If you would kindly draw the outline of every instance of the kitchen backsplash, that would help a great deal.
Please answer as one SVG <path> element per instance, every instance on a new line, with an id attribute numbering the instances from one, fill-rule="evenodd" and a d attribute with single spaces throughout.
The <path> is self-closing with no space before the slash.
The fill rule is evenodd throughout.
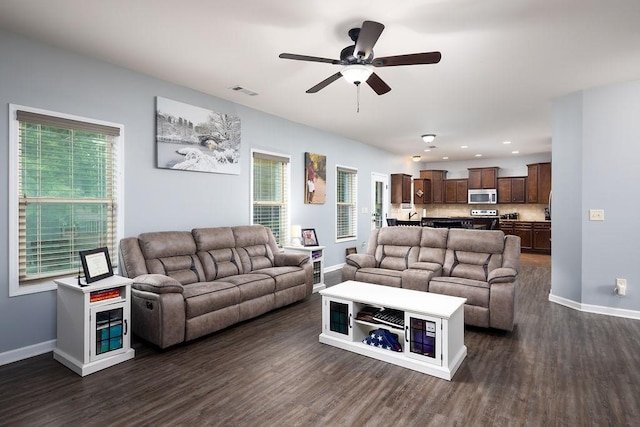
<path id="1" fill-rule="evenodd" d="M 405 220 L 409 219 L 409 213 L 417 212 L 418 215 L 412 216 L 411 220 L 419 220 L 422 216 L 431 217 L 469 217 L 471 209 L 498 209 L 498 215 L 502 215 L 510 213 L 518 213 L 518 219 L 524 221 L 545 221 L 544 204 L 499 204 L 491 205 L 483 204 L 479 205 L 441 204 L 419 205 L 413 205 L 412 209 L 401 209 L 400 205 L 392 204 L 389 217 Z"/>

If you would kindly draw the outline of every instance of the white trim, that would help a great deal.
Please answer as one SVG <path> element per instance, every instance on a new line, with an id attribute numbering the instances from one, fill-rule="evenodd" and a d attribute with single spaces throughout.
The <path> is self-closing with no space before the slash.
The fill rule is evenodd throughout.
<path id="1" fill-rule="evenodd" d="M 588 304 L 584 304 L 568 299 L 554 295 L 550 293 L 549 296 L 549 301 L 583 312 L 605 315 L 633 319 L 640 319 L 640 311 L 600 306 Z"/>
<path id="2" fill-rule="evenodd" d="M 115 138 L 116 164 L 118 174 L 115 178 L 115 184 L 117 193 L 116 206 L 117 210 L 116 215 L 117 226 L 116 231 L 116 242 L 120 241 L 124 236 L 124 126 L 120 124 L 68 114 L 14 104 L 9 104 L 9 248 L 8 252 L 9 258 L 9 297 L 54 290 L 58 288 L 52 279 L 38 284 L 20 285 L 19 280 L 19 257 L 18 253 L 19 235 L 18 195 L 16 190 L 18 183 L 18 121 L 16 115 L 18 110 L 67 119 L 108 126 L 120 129 L 120 135 Z M 117 258 L 117 253 L 111 255 Z"/>
<path id="3" fill-rule="evenodd" d="M 347 263 L 339 263 L 341 264 L 332 265 L 334 266 L 325 267 L 324 270 L 325 273 L 330 272 L 331 272 L 342 269 L 346 264 Z"/>
<path id="4" fill-rule="evenodd" d="M 376 172 L 371 172 L 371 201 L 370 199 L 371 210 L 370 215 L 372 216 L 375 211 L 376 183 L 381 182 L 384 186 L 382 196 L 381 228 L 387 226 L 386 220 L 388 216 L 389 210 L 389 175 Z M 371 220 L 371 230 L 375 230 L 375 222 Z"/>
<path id="5" fill-rule="evenodd" d="M 335 243 L 341 243 L 358 240 L 358 195 L 359 173 L 358 169 L 354 167 L 336 164 L 334 169 L 335 173 L 334 178 L 336 194 L 334 206 L 334 239 Z M 354 172 L 356 176 L 355 187 L 355 227 L 355 236 L 351 237 L 337 238 L 337 224 L 338 216 L 337 212 L 338 202 L 337 188 L 338 184 L 338 169 L 344 169 L 349 170 Z"/>
<path id="6" fill-rule="evenodd" d="M 51 340 L 8 351 L 0 354 L 0 366 L 19 361 L 32 357 L 51 352 L 56 348 L 56 340 Z"/>
<path id="7" fill-rule="evenodd" d="M 280 157 L 288 159 L 287 167 L 288 167 L 287 175 L 285 179 L 286 183 L 287 192 L 285 201 L 285 205 L 287 210 L 287 224 L 285 224 L 285 242 L 282 244 L 287 244 L 291 239 L 290 235 L 292 222 L 291 185 L 291 155 L 255 148 L 251 148 L 250 153 L 250 192 L 249 214 L 250 224 L 254 224 L 253 212 L 254 196 L 254 152 Z"/>

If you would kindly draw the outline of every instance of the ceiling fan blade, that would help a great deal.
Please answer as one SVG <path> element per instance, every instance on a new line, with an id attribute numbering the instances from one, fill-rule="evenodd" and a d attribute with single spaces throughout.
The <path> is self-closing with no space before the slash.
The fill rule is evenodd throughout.
<path id="1" fill-rule="evenodd" d="M 326 63 L 335 64 L 339 64 L 341 61 L 337 60 L 326 58 L 312 56 L 302 55 L 287 53 L 280 53 L 279 58 L 295 60 L 306 61 Z"/>
<path id="2" fill-rule="evenodd" d="M 433 64 L 440 62 L 441 57 L 441 52 L 435 52 L 419 53 L 375 58 L 371 64 L 377 67 L 399 66 L 406 65 Z"/>
<path id="3" fill-rule="evenodd" d="M 378 95 L 382 95 L 390 91 L 391 89 L 376 73 L 372 73 L 366 82 Z"/>
<path id="4" fill-rule="evenodd" d="M 355 46 L 353 55 L 365 59 L 371 55 L 373 48 L 385 27 L 380 23 L 372 21 L 364 21 L 360 30 Z"/>
<path id="5" fill-rule="evenodd" d="M 337 73 L 329 77 L 311 88 L 306 91 L 306 93 L 315 93 L 319 91 L 338 79 L 342 77 L 342 73 L 338 72 Z"/>

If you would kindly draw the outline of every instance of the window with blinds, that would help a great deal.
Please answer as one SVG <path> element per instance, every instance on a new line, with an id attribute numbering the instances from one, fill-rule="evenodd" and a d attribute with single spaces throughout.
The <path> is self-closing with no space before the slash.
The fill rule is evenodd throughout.
<path id="1" fill-rule="evenodd" d="M 337 167 L 336 192 L 336 199 L 337 203 L 336 212 L 336 239 L 352 239 L 356 238 L 357 224 L 357 213 L 356 209 L 357 191 L 357 170 L 343 167 Z"/>
<path id="2" fill-rule="evenodd" d="M 262 152 L 254 151 L 252 160 L 253 164 L 253 224 L 263 224 L 271 230 L 280 248 L 288 242 L 288 216 L 289 192 L 288 188 L 289 174 L 289 158 Z"/>
<path id="3" fill-rule="evenodd" d="M 120 135 L 120 128 L 101 124 L 19 109 L 15 109 L 16 137 L 12 142 L 17 148 L 16 188 L 17 194 L 17 232 L 18 282 L 20 286 L 50 282 L 53 278 L 77 274 L 80 267 L 79 251 L 104 247 L 108 248 L 112 264 L 117 265 L 117 178 L 117 142 Z"/>

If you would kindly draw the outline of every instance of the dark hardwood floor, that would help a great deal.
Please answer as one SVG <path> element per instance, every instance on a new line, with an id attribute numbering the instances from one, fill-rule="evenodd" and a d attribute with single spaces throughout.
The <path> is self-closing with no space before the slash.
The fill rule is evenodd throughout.
<path id="1" fill-rule="evenodd" d="M 469 354 L 451 382 L 425 375 L 319 343 L 320 323 L 320 296 L 315 294 L 305 301 L 267 314 L 190 343 L 162 351 L 134 339 L 135 359 L 82 378 L 52 359 L 51 353 L 0 367 L 0 426 L 78 425 L 164 425 L 285 426 L 416 425 L 567 425 L 638 425 L 640 418 L 640 321 L 579 312 L 548 301 L 550 282 L 549 256 L 523 256 L 518 302 L 518 327 L 511 333 L 467 327 L 464 335 Z M 327 273 L 327 282 L 339 282 L 339 272 Z"/>

